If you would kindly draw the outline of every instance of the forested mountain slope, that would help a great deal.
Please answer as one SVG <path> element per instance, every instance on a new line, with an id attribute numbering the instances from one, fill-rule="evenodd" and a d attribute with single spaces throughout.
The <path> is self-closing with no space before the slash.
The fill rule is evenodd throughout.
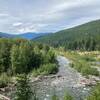
<path id="1" fill-rule="evenodd" d="M 37 41 L 48 44 L 55 47 L 63 46 L 66 49 L 70 49 L 74 50 L 78 49 L 87 50 L 95 50 L 99 49 L 100 51 L 100 20 L 96 20 L 96 21 L 89 22 L 85 24 L 80 25 L 76 27 L 60 31 L 53 34 L 51 34 L 47 36 L 41 37 L 35 40 Z"/>

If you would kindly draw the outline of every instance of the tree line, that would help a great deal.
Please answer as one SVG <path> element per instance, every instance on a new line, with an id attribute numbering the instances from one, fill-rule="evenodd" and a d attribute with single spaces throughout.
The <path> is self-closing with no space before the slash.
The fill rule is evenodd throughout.
<path id="1" fill-rule="evenodd" d="M 24 73 L 28 73 L 32 70 L 34 69 L 38 69 L 41 66 L 45 64 L 51 63 L 49 64 L 54 64 L 56 60 L 55 58 L 55 54 L 51 48 L 49 46 L 40 44 L 41 43 L 35 43 L 32 41 L 27 40 L 23 39 L 9 39 L 4 38 L 0 39 L 0 74 L 5 72 L 6 73 L 12 75 L 20 74 Z"/>
<path id="2" fill-rule="evenodd" d="M 62 30 L 58 32 L 51 34 L 47 35 L 49 36 L 44 36 L 36 39 L 35 41 L 41 42 L 47 44 L 48 44 L 56 48 L 61 47 L 65 48 L 65 50 L 82 50 L 86 51 L 84 50 L 89 51 L 100 50 L 100 26 L 99 28 L 100 24 L 100 20 L 98 20 L 96 21 L 91 22 L 81 25 L 77 26 L 73 28 Z"/>

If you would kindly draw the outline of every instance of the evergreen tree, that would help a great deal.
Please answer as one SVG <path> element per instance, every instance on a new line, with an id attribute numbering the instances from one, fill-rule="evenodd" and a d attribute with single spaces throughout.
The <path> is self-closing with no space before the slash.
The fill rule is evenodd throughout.
<path id="1" fill-rule="evenodd" d="M 7 72 L 8 68 L 9 68 L 11 63 L 10 62 L 10 52 L 11 44 L 9 40 L 7 39 L 1 39 L 0 42 L 0 72 Z"/>
<path id="2" fill-rule="evenodd" d="M 32 92 L 29 84 L 29 79 L 26 74 L 21 74 L 17 76 L 17 82 L 16 87 L 16 91 L 14 100 L 30 100 L 32 96 Z M 35 98 L 35 100 L 36 100 L 36 99 Z"/>
<path id="3" fill-rule="evenodd" d="M 11 61 L 13 74 L 17 73 L 21 73 L 22 71 L 21 67 L 19 61 L 20 63 L 19 54 L 19 47 L 17 45 L 13 45 L 12 49 L 11 50 Z"/>

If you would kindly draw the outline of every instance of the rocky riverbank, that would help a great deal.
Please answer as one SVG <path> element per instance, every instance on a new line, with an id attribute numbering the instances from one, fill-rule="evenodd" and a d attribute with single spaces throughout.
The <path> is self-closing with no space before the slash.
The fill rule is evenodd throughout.
<path id="1" fill-rule="evenodd" d="M 35 87 L 36 91 L 36 92 L 39 97 L 41 97 L 38 99 L 43 100 L 50 100 L 52 95 L 53 95 L 54 91 L 56 92 L 58 96 L 62 97 L 65 91 L 67 90 L 71 95 L 75 97 L 76 100 L 80 100 L 80 98 L 84 98 L 88 95 L 91 88 L 91 86 L 97 85 L 96 84 L 99 80 L 100 82 L 100 78 L 99 77 L 91 76 L 87 77 L 89 78 L 84 77 L 79 73 L 77 71 L 70 67 L 70 61 L 64 57 L 62 56 L 58 56 L 57 59 L 59 63 L 59 69 L 58 73 L 54 75 L 42 76 L 34 77 L 30 77 L 32 87 L 33 91 Z M 1 89 L 0 89 L 2 94 L 6 95 L 6 96 L 10 97 L 11 93 L 14 91 L 13 88 L 5 87 L 7 88 Z"/>

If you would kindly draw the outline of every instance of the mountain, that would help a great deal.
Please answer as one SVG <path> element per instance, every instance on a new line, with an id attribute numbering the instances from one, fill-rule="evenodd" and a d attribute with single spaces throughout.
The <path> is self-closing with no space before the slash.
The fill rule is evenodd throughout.
<path id="1" fill-rule="evenodd" d="M 7 38 L 11 38 L 15 36 L 7 33 L 0 32 L 0 38 L 4 38 L 2 37 Z"/>
<path id="2" fill-rule="evenodd" d="M 16 35 L 9 34 L 0 32 L 0 37 L 3 38 L 1 37 L 10 38 L 19 38 L 32 39 L 39 38 L 37 37 L 43 36 L 49 33 L 31 33 L 33 32 L 24 33 Z"/>
<path id="3" fill-rule="evenodd" d="M 33 39 L 37 38 L 41 36 L 43 36 L 49 33 L 35 33 L 27 32 L 29 33 L 25 33 L 17 35 L 15 36 L 18 37 L 28 39 Z"/>
<path id="4" fill-rule="evenodd" d="M 22 34 L 16 35 L 16 37 L 18 37 L 28 39 L 33 39 L 39 36 L 41 34 L 31 33 L 24 33 Z"/>
<path id="5" fill-rule="evenodd" d="M 68 29 L 63 30 L 52 34 L 47 35 L 49 36 L 44 36 L 34 40 L 36 41 L 48 44 L 55 47 L 59 47 L 61 46 L 65 48 L 66 49 L 84 49 L 89 50 L 90 48 L 95 49 L 100 49 L 100 20 L 95 20 L 97 21 L 92 21 L 78 26 Z"/>

